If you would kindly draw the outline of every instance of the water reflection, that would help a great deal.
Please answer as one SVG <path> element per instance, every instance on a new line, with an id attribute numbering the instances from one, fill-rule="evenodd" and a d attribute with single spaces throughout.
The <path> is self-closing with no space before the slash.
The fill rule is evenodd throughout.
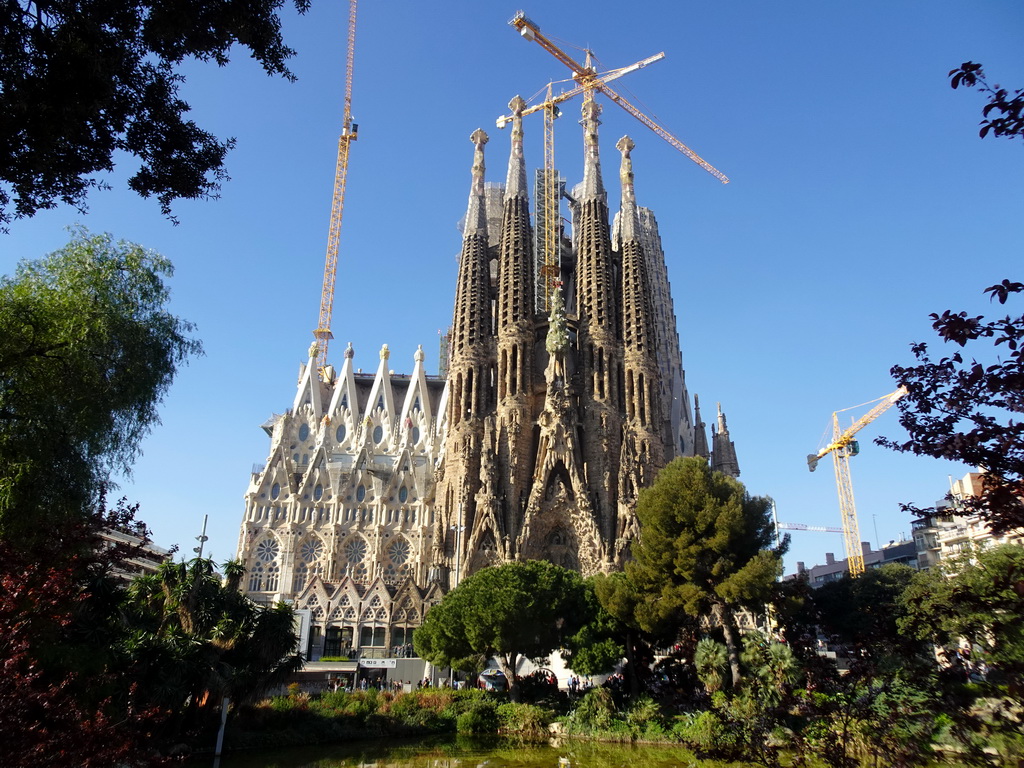
<path id="1" fill-rule="evenodd" d="M 568 741 L 540 745 L 505 739 L 484 739 L 460 735 L 425 740 L 405 741 L 394 739 L 351 744 L 269 750 L 230 755 L 221 760 L 221 768 L 724 768 L 744 768 L 755 764 L 696 760 L 687 750 L 670 746 L 640 746 Z M 190 761 L 189 768 L 207 768 L 213 763 L 211 758 L 205 761 Z"/>

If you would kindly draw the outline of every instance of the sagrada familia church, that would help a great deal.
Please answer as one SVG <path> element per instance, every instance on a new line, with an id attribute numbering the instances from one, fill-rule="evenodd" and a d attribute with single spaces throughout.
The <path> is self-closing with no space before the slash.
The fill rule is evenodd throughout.
<path id="1" fill-rule="evenodd" d="M 349 345 L 340 370 L 329 365 L 317 371 L 317 346 L 312 346 L 290 409 L 263 425 L 271 439 L 268 459 L 250 478 L 237 554 L 247 567 L 247 594 L 263 603 L 286 599 L 308 618 L 308 657 L 366 654 L 382 656 L 409 643 L 426 610 L 466 576 L 489 565 L 542 558 L 587 575 L 621 569 L 637 531 L 635 508 L 638 492 L 652 483 L 658 470 L 676 456 L 706 456 L 719 471 L 739 476 L 736 454 L 720 407 L 709 446 L 697 399 L 691 412 L 664 255 L 653 212 L 636 204 L 629 137 L 618 140 L 620 205 L 612 220 L 599 157 L 599 105 L 585 100 L 582 119 L 585 160 L 582 182 L 564 195 L 571 213 L 571 232 L 562 232 L 558 274 L 543 274 L 531 213 L 523 151 L 522 99 L 512 101 L 511 147 L 504 184 L 485 183 L 485 132 L 474 132 L 471 182 L 444 377 L 426 376 L 422 347 L 415 353 L 411 375 L 394 375 L 387 345 L 382 346 L 374 375 L 354 369 L 355 351 Z"/>

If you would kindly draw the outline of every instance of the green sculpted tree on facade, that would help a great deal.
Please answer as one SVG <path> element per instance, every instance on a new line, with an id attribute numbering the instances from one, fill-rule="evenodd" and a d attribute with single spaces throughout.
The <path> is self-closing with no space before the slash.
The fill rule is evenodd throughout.
<path id="1" fill-rule="evenodd" d="M 173 273 L 168 260 L 137 245 L 78 230 L 66 247 L 41 260 L 21 262 L 13 276 L 0 278 L 0 536 L 26 543 L 50 534 L 48 524 L 79 518 L 93 509 L 112 470 L 128 471 L 144 437 L 158 420 L 157 407 L 165 395 L 179 366 L 202 348 L 190 335 L 193 326 L 168 312 L 169 292 L 164 280 Z"/>
<path id="2" fill-rule="evenodd" d="M 579 574 L 545 561 L 527 561 L 486 568 L 466 578 L 427 613 L 424 622 L 414 635 L 415 650 L 422 658 L 441 666 L 458 665 L 461 660 L 481 655 L 496 658 L 510 685 L 510 697 L 518 701 L 517 665 L 522 658 L 543 658 L 562 646 L 592 619 L 593 602 L 589 601 L 583 581 Z"/>
<path id="3" fill-rule="evenodd" d="M 640 492 L 637 508 L 641 534 L 633 549 L 634 560 L 626 565 L 626 574 L 644 598 L 636 613 L 641 625 L 654 628 L 666 621 L 683 622 L 682 616 L 711 616 L 724 633 L 733 685 L 740 681 L 740 647 L 733 616 L 738 609 L 764 605 L 781 570 L 781 552 L 771 548 L 774 537 L 769 498 L 749 496 L 740 481 L 712 470 L 703 458 L 680 458 L 670 463 L 657 477 L 653 486 Z"/>

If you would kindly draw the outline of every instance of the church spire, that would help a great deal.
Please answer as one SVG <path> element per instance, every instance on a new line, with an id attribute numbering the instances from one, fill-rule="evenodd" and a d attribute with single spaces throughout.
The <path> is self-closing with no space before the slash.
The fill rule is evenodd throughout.
<path id="1" fill-rule="evenodd" d="M 720 403 L 718 404 L 717 431 L 713 426 L 712 435 L 713 444 L 712 455 L 712 469 L 734 477 L 739 477 L 740 472 L 734 444 L 730 438 L 725 416 Z"/>
<path id="2" fill-rule="evenodd" d="M 484 146 L 488 141 L 488 136 L 483 130 L 478 129 L 469 137 L 475 146 L 472 170 L 472 182 L 463 234 L 464 238 L 473 235 L 482 235 L 486 240 L 486 210 L 484 184 L 485 165 L 484 160 Z"/>
<path id="3" fill-rule="evenodd" d="M 625 422 L 628 449 L 622 451 L 620 475 L 632 474 L 634 491 L 651 483 L 657 470 L 664 464 L 664 436 L 667 415 L 662 408 L 656 348 L 654 318 L 651 304 L 646 257 L 639 236 L 630 153 L 635 145 L 626 135 L 615 145 L 621 152 L 620 176 L 622 183 L 621 210 L 619 218 L 621 273 L 621 317 L 624 376 Z M 630 526 L 624 519 L 619 526 L 624 530 Z"/>
<path id="4" fill-rule="evenodd" d="M 475 145 L 471 189 L 463 235 L 463 245 L 460 257 L 455 309 L 451 339 L 451 363 L 449 379 L 459 381 L 466 378 L 466 387 L 459 387 L 452 395 L 463 402 L 451 404 L 457 409 L 453 414 L 455 424 L 464 414 L 477 412 L 485 400 L 482 396 L 483 378 L 478 375 L 486 365 L 490 341 L 490 281 L 486 210 L 484 195 L 484 160 L 483 149 L 488 139 L 486 133 L 479 129 L 472 134 L 471 139 Z M 455 376 L 457 370 L 463 376 Z"/>
<path id="5" fill-rule="evenodd" d="M 601 174 L 598 140 L 598 127 L 600 123 L 599 116 L 601 112 L 601 106 L 591 97 L 585 98 L 583 103 L 581 124 L 584 128 L 584 174 L 580 196 L 581 200 L 596 199 L 604 200 L 605 194 Z"/>
<path id="6" fill-rule="evenodd" d="M 639 239 L 638 233 L 637 210 L 634 185 L 634 176 L 630 151 L 636 146 L 629 136 L 624 136 L 615 144 L 622 154 L 620 169 L 620 181 L 622 190 L 619 229 L 620 238 L 622 242 Z"/>
<path id="7" fill-rule="evenodd" d="M 512 113 L 511 152 L 508 167 L 505 195 L 506 200 L 513 197 L 527 198 L 527 190 L 526 173 L 523 152 L 523 139 L 522 112 L 526 105 L 522 97 L 517 95 L 509 103 L 509 107 Z"/>
<path id="8" fill-rule="evenodd" d="M 525 343 L 528 347 L 533 334 L 525 327 L 534 317 L 534 293 L 532 239 L 529 217 L 529 207 L 523 151 L 522 111 L 526 103 L 517 95 L 510 102 L 513 126 L 503 210 L 499 254 L 498 338 L 508 338 L 511 333 L 523 337 L 515 343 Z"/>
<path id="9" fill-rule="evenodd" d="M 522 445 L 527 444 L 530 433 L 524 427 L 530 420 L 534 406 L 534 382 L 539 376 L 534 360 L 535 332 L 535 290 L 533 245 L 523 149 L 522 112 L 526 103 L 517 95 L 509 104 L 513 126 L 498 250 L 498 281 L 495 305 L 496 349 L 496 423 L 497 465 L 503 469 L 495 479 L 495 509 L 501 508 L 503 517 L 502 533 L 512 537 L 517 536 L 534 466 Z"/>
<path id="10" fill-rule="evenodd" d="M 694 394 L 694 420 L 693 451 L 694 455 L 706 458 L 710 458 L 711 454 L 708 447 L 706 432 L 706 426 L 701 417 L 698 395 Z"/>

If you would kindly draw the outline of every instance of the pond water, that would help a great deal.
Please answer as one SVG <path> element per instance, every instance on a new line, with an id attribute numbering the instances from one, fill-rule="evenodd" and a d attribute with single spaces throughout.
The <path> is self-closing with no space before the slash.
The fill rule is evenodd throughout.
<path id="1" fill-rule="evenodd" d="M 747 768 L 755 764 L 696 760 L 684 749 L 667 745 L 645 746 L 567 741 L 555 744 L 525 744 L 509 740 L 449 736 L 425 740 L 405 741 L 396 739 L 239 753 L 223 757 L 219 768 L 727 768 Z M 213 758 L 189 761 L 189 768 L 213 765 Z"/>

